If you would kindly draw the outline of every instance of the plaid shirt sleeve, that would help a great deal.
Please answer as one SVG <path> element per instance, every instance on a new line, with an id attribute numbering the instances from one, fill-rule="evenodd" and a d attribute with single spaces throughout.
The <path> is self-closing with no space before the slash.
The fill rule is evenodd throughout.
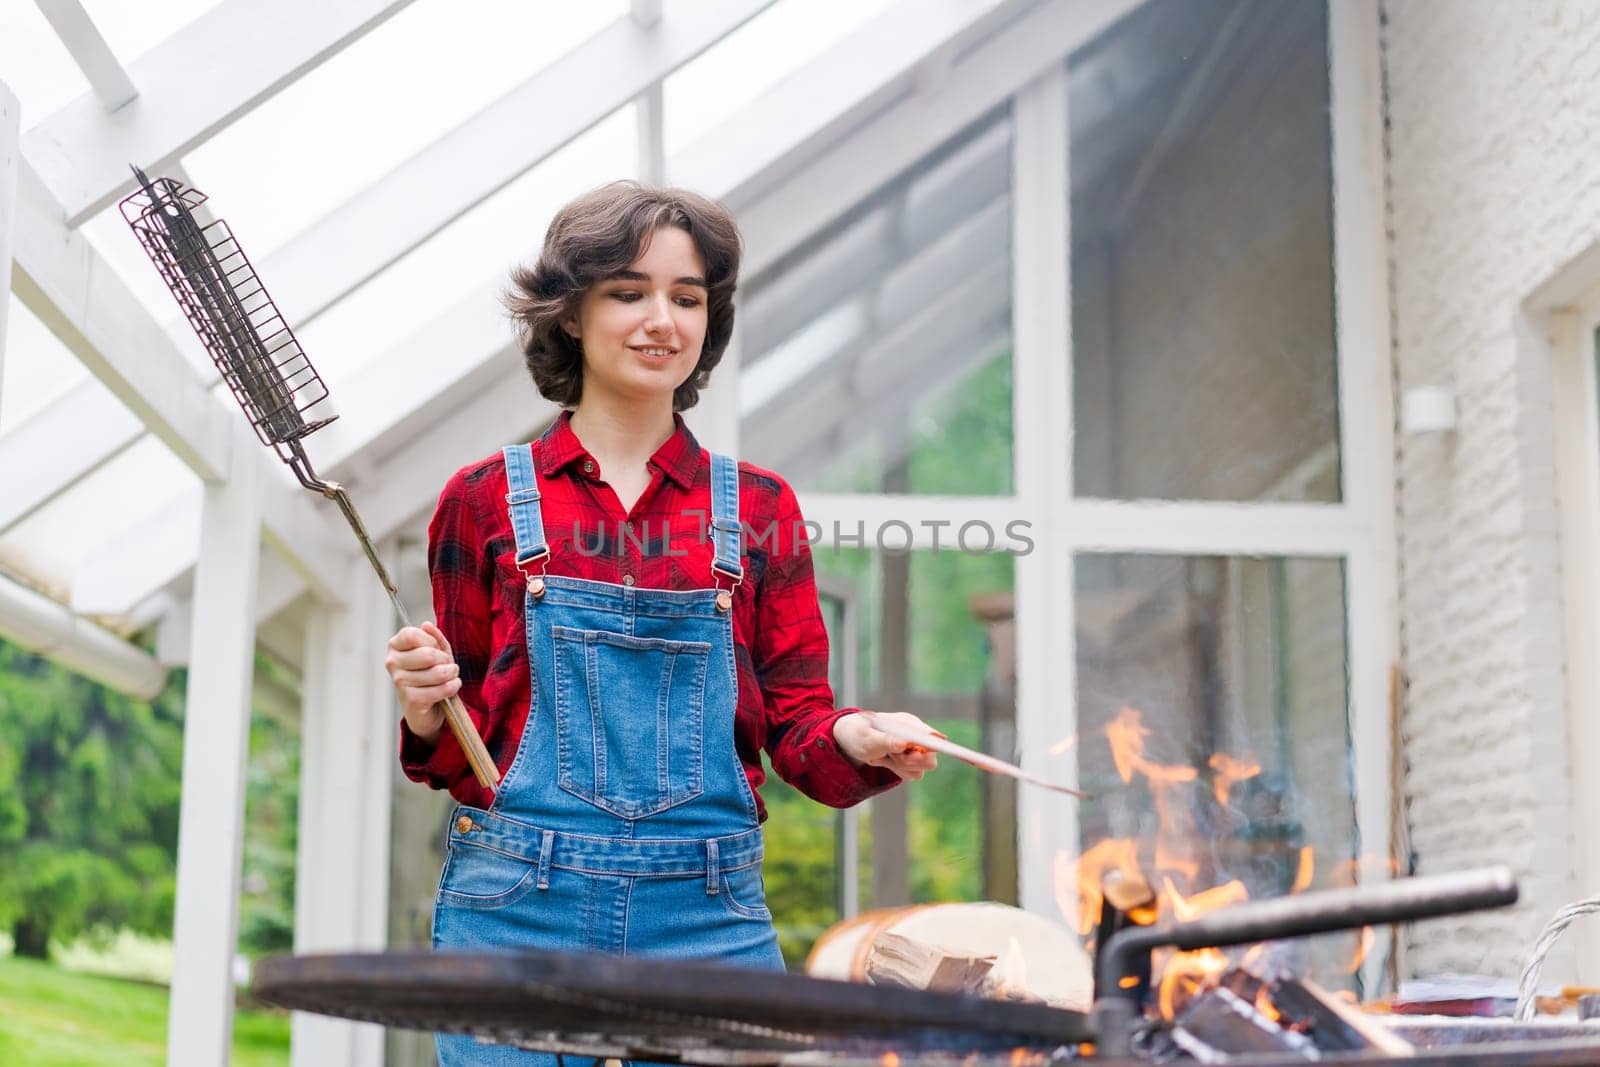
<path id="1" fill-rule="evenodd" d="M 482 466 L 459 471 L 445 486 L 429 528 L 429 564 L 437 623 L 451 644 L 452 653 L 459 666 L 462 684 L 458 695 L 491 752 L 498 751 L 493 727 L 505 724 L 489 723 L 484 712 L 483 687 L 492 643 L 491 622 L 494 557 L 481 532 L 469 478 L 484 476 Z M 417 738 L 401 719 L 401 764 L 408 778 L 438 788 L 449 788 L 459 799 L 484 806 L 493 796 L 478 785 L 463 752 L 450 729 L 442 731 L 433 747 Z"/>
<path id="2" fill-rule="evenodd" d="M 811 798 L 832 807 L 847 807 L 899 784 L 901 778 L 885 768 L 854 765 L 839 749 L 832 733 L 835 721 L 859 708 L 836 708 L 828 679 L 829 641 L 821 616 L 810 549 L 804 535 L 800 507 L 791 486 L 780 480 L 772 549 L 755 594 L 756 615 L 751 656 L 764 701 L 766 747 L 776 773 Z"/>

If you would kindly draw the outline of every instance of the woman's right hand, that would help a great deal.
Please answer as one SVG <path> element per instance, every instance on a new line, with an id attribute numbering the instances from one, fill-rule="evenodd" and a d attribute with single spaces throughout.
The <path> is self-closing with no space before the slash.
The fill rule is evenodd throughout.
<path id="1" fill-rule="evenodd" d="M 449 643 L 434 623 L 425 621 L 421 626 L 406 626 L 390 638 L 384 665 L 396 689 L 406 723 L 419 740 L 430 743 L 437 739 L 445 723 L 444 713 L 438 705 L 459 691 L 461 682 Z"/>

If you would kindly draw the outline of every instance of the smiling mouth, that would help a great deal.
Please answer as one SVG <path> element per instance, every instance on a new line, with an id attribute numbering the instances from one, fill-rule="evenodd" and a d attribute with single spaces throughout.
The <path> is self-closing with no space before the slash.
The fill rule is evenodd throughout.
<path id="1" fill-rule="evenodd" d="M 678 354 L 676 349 L 660 346 L 630 346 L 632 350 L 650 358 L 663 359 L 670 358 Z"/>

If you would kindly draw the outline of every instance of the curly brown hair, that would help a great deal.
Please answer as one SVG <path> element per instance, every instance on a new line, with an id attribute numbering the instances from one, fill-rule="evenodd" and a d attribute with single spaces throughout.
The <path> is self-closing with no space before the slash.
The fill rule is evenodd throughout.
<path id="1" fill-rule="evenodd" d="M 517 267 L 511 274 L 513 288 L 503 299 L 515 322 L 526 365 L 540 394 L 561 406 L 576 406 L 583 392 L 582 344 L 559 324 L 577 315 L 583 296 L 593 284 L 627 269 L 642 253 L 655 229 L 671 225 L 688 233 L 705 264 L 707 288 L 707 330 L 698 363 L 690 376 L 673 393 L 675 412 L 693 407 L 731 339 L 734 319 L 733 301 L 742 249 L 740 234 L 728 209 L 712 199 L 681 188 L 646 186 L 633 180 L 615 181 L 582 195 L 561 209 L 550 223 L 540 255 L 533 267 Z"/>

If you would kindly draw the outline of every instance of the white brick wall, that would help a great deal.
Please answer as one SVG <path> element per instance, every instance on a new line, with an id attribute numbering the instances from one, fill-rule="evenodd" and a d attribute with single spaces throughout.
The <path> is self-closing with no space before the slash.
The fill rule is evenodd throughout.
<path id="1" fill-rule="evenodd" d="M 1575 886 L 1564 692 L 1558 532 L 1549 354 L 1519 318 L 1522 299 L 1600 234 L 1600 2 L 1572 0 L 1509 4 L 1488 0 L 1387 0 L 1385 32 L 1390 152 L 1391 249 L 1398 386 L 1451 385 L 1458 392 L 1459 431 L 1400 440 L 1397 457 L 1403 652 L 1410 681 L 1404 724 L 1409 821 L 1421 872 L 1439 872 L 1496 862 L 1511 863 L 1523 880 L 1523 904 L 1513 911 L 1424 925 L 1412 932 L 1407 969 L 1418 973 L 1454 968 L 1514 975 L 1538 930 L 1554 908 L 1600 886 Z M 1570 971 L 1568 952 L 1547 972 L 1557 979 Z"/>

